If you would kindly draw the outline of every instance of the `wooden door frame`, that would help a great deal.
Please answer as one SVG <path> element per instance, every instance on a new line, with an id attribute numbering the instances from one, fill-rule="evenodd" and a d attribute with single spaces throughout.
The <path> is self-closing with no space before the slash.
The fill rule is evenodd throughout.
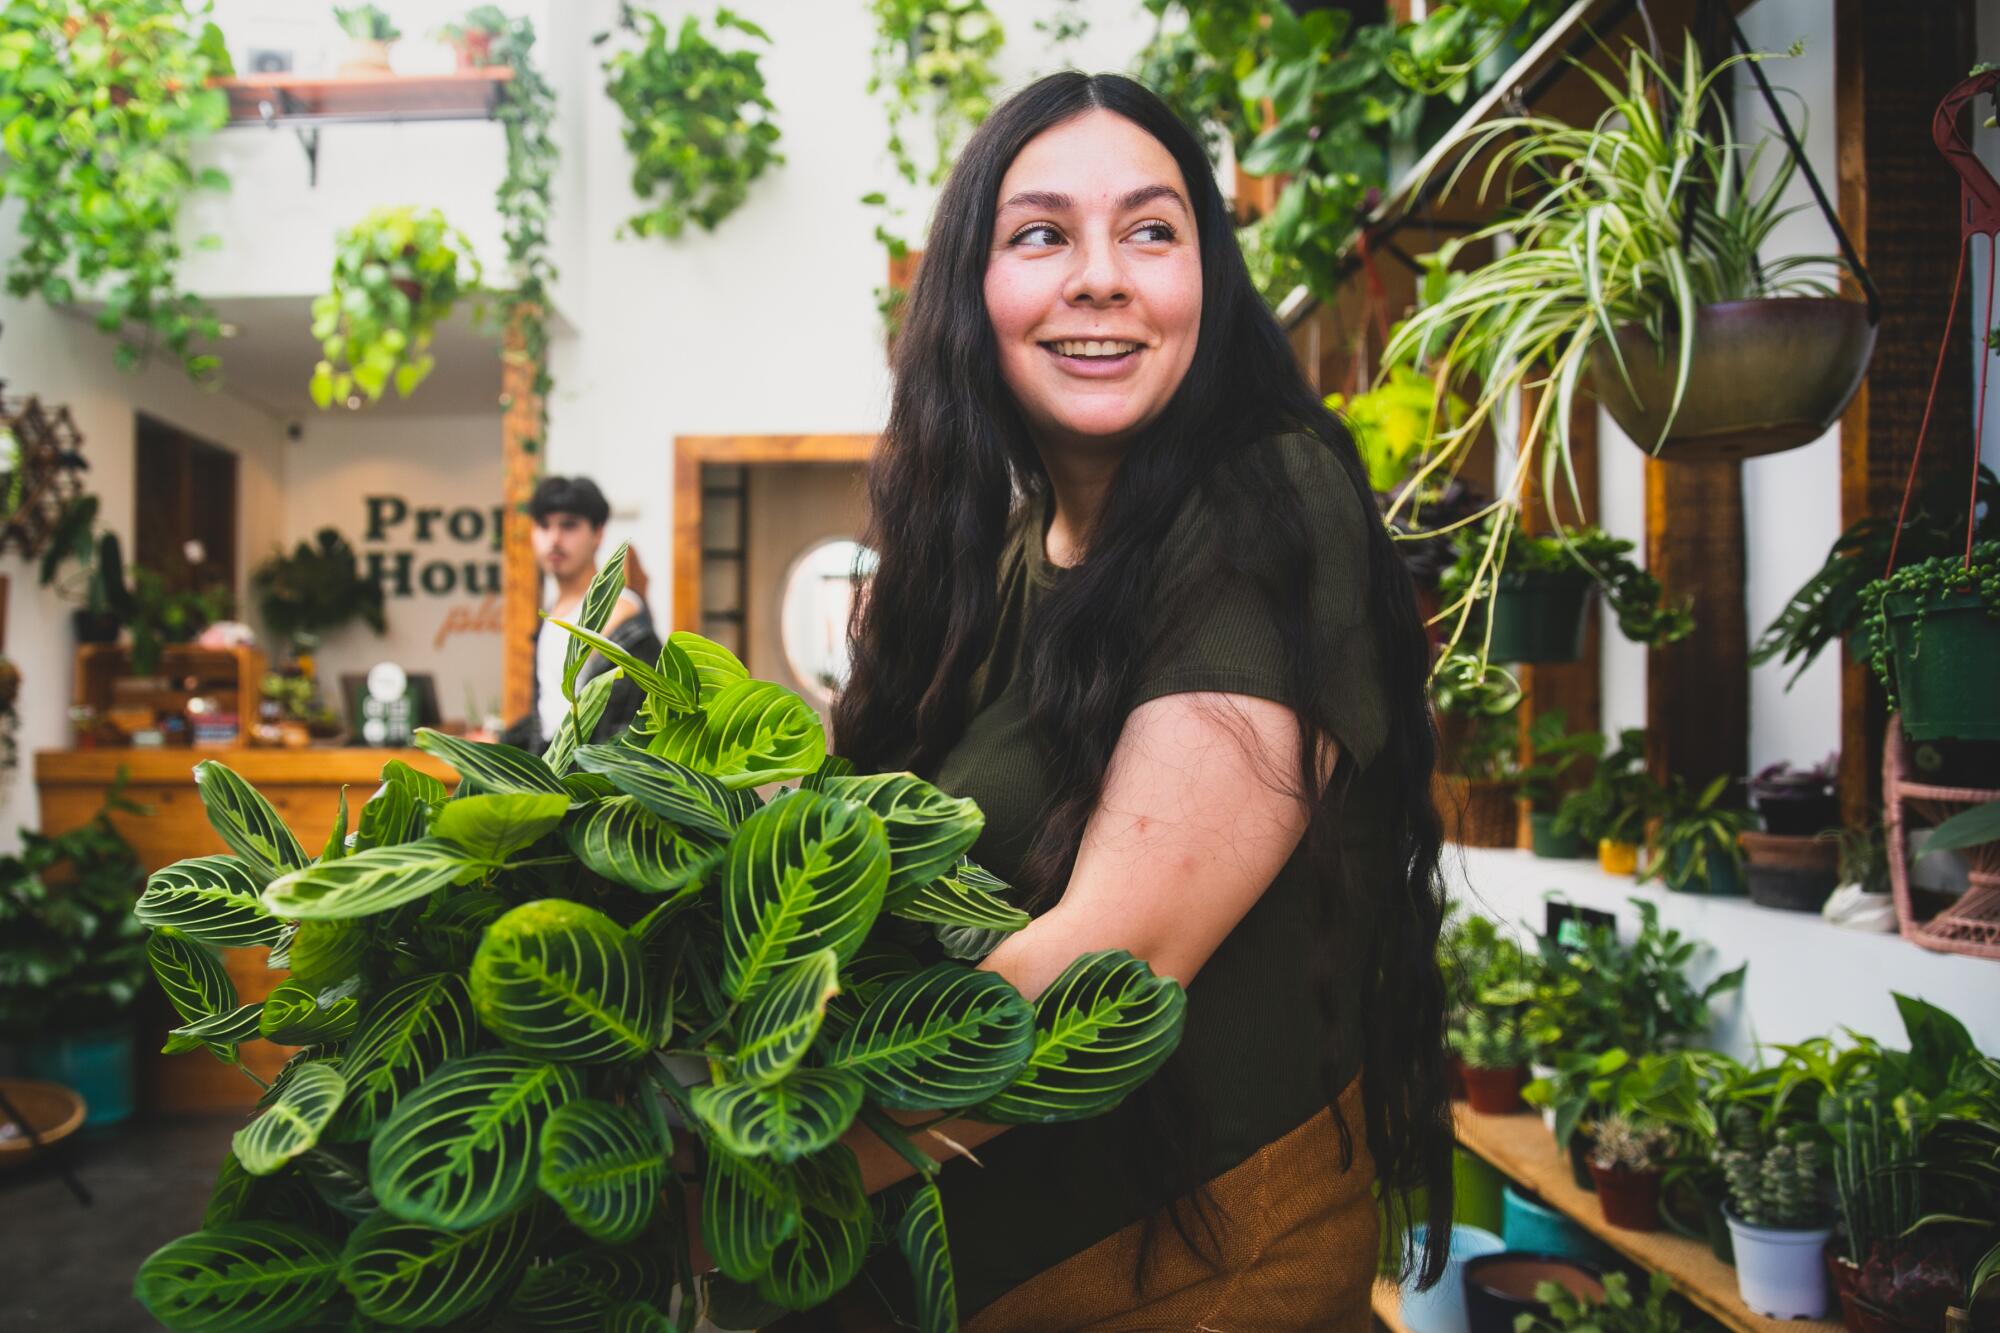
<path id="1" fill-rule="evenodd" d="M 675 437 L 673 454 L 672 589 L 668 620 L 671 630 L 701 632 L 701 583 L 703 512 L 701 469 L 704 464 L 866 464 L 871 457 L 878 437 L 873 434 L 813 434 L 809 435 L 696 435 Z"/>

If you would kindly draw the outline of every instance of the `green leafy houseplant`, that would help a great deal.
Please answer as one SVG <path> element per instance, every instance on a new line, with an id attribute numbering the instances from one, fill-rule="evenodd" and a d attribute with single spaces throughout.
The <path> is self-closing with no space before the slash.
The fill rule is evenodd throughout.
<path id="1" fill-rule="evenodd" d="M 949 170 L 961 141 L 989 115 L 1000 77 L 993 63 L 1005 42 L 1005 31 L 984 0 L 869 0 L 876 29 L 869 94 L 883 94 L 889 129 L 888 149 L 899 178 L 910 184 L 940 184 Z M 912 151 L 907 128 L 912 122 L 926 122 L 932 136 L 928 150 Z"/>
<path id="2" fill-rule="evenodd" d="M 674 32 L 653 13 L 627 4 L 621 7 L 621 28 L 638 38 L 636 46 L 616 51 L 604 64 L 607 94 L 623 113 L 625 145 L 632 158 L 632 190 L 648 207 L 621 224 L 621 235 L 678 237 L 690 222 L 710 232 L 746 200 L 751 183 L 785 159 L 776 149 L 781 136 L 755 50 L 725 50 L 714 43 L 692 15 Z M 760 27 L 722 7 L 711 22 L 717 35 L 733 32 L 766 44 L 771 40 Z"/>
<path id="3" fill-rule="evenodd" d="M 119 627 L 130 620 L 133 613 L 132 593 L 126 579 L 121 545 L 115 533 L 98 531 L 95 521 L 99 508 L 99 497 L 85 494 L 68 507 L 38 569 L 42 586 L 55 588 L 60 596 L 79 605 L 77 617 L 79 637 L 89 643 L 114 641 Z"/>
<path id="4" fill-rule="evenodd" d="M 1870 649 L 1873 669 L 1889 694 L 1889 707 L 1903 711 L 1903 732 L 1912 739 L 2000 740 L 2000 708 L 1982 683 L 1989 683 L 2000 668 L 2000 540 L 1985 540 L 1954 552 L 1907 564 L 1868 584 L 1861 596 L 1867 609 L 1860 632 Z"/>
<path id="5" fill-rule="evenodd" d="M 7 8 L 7 36 L 0 50 L 0 195 L 20 202 L 20 243 L 7 263 L 6 290 L 15 298 L 39 297 L 58 307 L 93 298 L 104 302 L 94 319 L 100 331 L 117 336 L 117 363 L 131 369 L 155 352 L 170 354 L 197 380 L 211 379 L 220 363 L 208 347 L 220 332 L 212 308 L 180 284 L 181 249 L 178 228 L 183 207 L 194 191 L 228 189 L 226 173 L 193 165 L 195 146 L 228 121 L 227 97 L 209 82 L 234 72 L 205 0 L 14 0 Z"/>
<path id="6" fill-rule="evenodd" d="M 322 344 L 323 358 L 316 366 L 309 387 L 314 402 L 323 410 L 337 400 L 351 403 L 357 387 L 371 402 L 379 401 L 393 381 L 399 396 L 408 398 L 435 367 L 430 347 L 437 324 L 447 317 L 462 297 L 479 292 L 483 272 L 469 242 L 436 211 L 401 206 L 375 209 L 337 239 L 331 290 L 314 299 L 312 333 Z"/>
<path id="7" fill-rule="evenodd" d="M 496 41 L 508 32 L 512 22 L 497 5 L 481 4 L 470 10 L 459 20 L 441 25 L 435 32 L 436 38 L 452 46 L 457 54 L 461 68 L 479 68 L 493 63 L 492 49 Z"/>
<path id="8" fill-rule="evenodd" d="M 532 388 L 535 423 L 532 435 L 521 442 L 522 452 L 539 457 L 547 433 L 548 401 L 554 384 L 548 368 L 548 289 L 558 273 L 548 254 L 548 228 L 552 202 L 551 183 L 559 155 L 552 132 L 556 94 L 534 59 L 535 32 L 531 20 L 519 18 L 505 21 L 495 31 L 485 59 L 511 69 L 512 77 L 495 114 L 504 127 L 507 149 L 505 173 L 496 192 L 496 209 L 501 217 L 510 305 L 507 318 L 520 339 L 520 353 L 533 369 Z M 478 6 L 464 18 L 467 26 L 490 24 L 498 12 L 491 6 Z M 512 397 L 503 397 L 502 410 L 512 407 Z"/>
<path id="9" fill-rule="evenodd" d="M 111 788 L 105 807 L 91 820 L 59 836 L 22 830 L 23 850 L 17 855 L 0 857 L 0 1038 L 22 1041 L 106 1027 L 125 1019 L 143 988 L 147 977 L 144 928 L 132 917 L 132 905 L 142 877 L 136 855 L 108 821 L 111 809 L 139 810 L 122 797 L 122 779 Z"/>
<path id="10" fill-rule="evenodd" d="M 132 572 L 132 610 L 128 625 L 131 636 L 131 669 L 135 675 L 150 675 L 158 668 L 164 646 L 191 642 L 208 626 L 233 614 L 234 597 L 228 588 L 219 584 L 192 588 L 173 588 L 159 572 L 142 566 Z"/>
<path id="11" fill-rule="evenodd" d="M 1691 794 L 1677 774 L 1662 801 L 1654 857 L 1645 877 L 1661 879 L 1673 891 L 1728 894 L 1741 892 L 1742 852 L 1738 836 L 1756 822 L 1751 812 L 1720 804 L 1732 781 L 1727 775 L 1719 775 L 1697 794 Z"/>
<path id="12" fill-rule="evenodd" d="M 1424 456 L 1440 424 L 1448 428 L 1462 422 L 1467 405 L 1457 394 L 1440 395 L 1436 380 L 1405 367 L 1391 367 L 1379 384 L 1350 398 L 1337 393 L 1326 398 L 1326 407 L 1339 413 L 1348 426 L 1367 470 L 1371 488 L 1379 494 L 1396 493 L 1412 479 L 1418 463 Z"/>
<path id="13" fill-rule="evenodd" d="M 321 635 L 359 618 L 379 635 L 386 631 L 383 593 L 380 584 L 361 575 L 353 548 L 336 529 L 322 528 L 311 543 L 301 541 L 290 554 L 275 554 L 251 571 L 250 586 L 266 629 L 287 639 L 296 653 L 309 653 L 318 645 Z"/>
<path id="14" fill-rule="evenodd" d="M 1539 1025 L 1555 1029 L 1554 1047 L 1572 1052 L 1599 1052 L 1622 1049 L 1643 1055 L 1693 1047 L 1705 1038 L 1713 1022 L 1712 1001 L 1741 989 L 1748 964 L 1724 972 L 1697 988 L 1688 973 L 1706 945 L 1660 923 L 1658 905 L 1650 899 L 1635 896 L 1628 901 L 1639 916 L 1639 928 L 1629 943 L 1621 942 L 1611 926 L 1582 926 L 1572 947 L 1544 939 L 1541 968 L 1550 993 L 1537 999 L 1544 1012 Z"/>
<path id="15" fill-rule="evenodd" d="M 351 6 L 333 6 L 334 19 L 343 31 L 351 40 L 369 42 L 392 42 L 403 36 L 388 14 L 373 3 Z"/>
<path id="16" fill-rule="evenodd" d="M 1514 1333 L 1691 1333 L 1701 1326 L 1687 1314 L 1685 1307 L 1672 1293 L 1672 1281 L 1664 1272 L 1652 1272 L 1644 1295 L 1633 1294 L 1627 1274 L 1615 1272 L 1604 1275 L 1604 1298 L 1594 1301 L 1576 1294 L 1561 1282 L 1545 1281 L 1536 1285 L 1536 1301 L 1548 1309 L 1547 1317 L 1531 1312 L 1516 1316 Z"/>
<path id="17" fill-rule="evenodd" d="M 545 757 L 422 731 L 418 743 L 459 772 L 456 791 L 393 760 L 351 829 L 343 812 L 316 857 L 305 850 L 255 791 L 217 762 L 196 770 L 208 815 L 232 853 L 182 862 L 153 875 L 138 908 L 156 973 L 184 1021 L 175 1041 L 233 1059 L 236 1043 L 256 1033 L 303 1046 L 235 1140 L 201 1231 L 166 1244 L 137 1273 L 138 1300 L 171 1329 L 280 1328 L 347 1320 L 403 1326 L 665 1328 L 670 1287 L 681 1289 L 680 1328 L 704 1310 L 816 1306 L 850 1281 L 878 1236 L 898 1246 L 912 1265 L 925 1329 L 957 1326 L 935 1165 L 911 1137 L 959 1112 L 997 1123 L 1064 1120 L 1105 1111 L 1151 1075 L 1178 1042 L 1185 1000 L 1179 987 L 1119 950 L 1081 955 L 1035 1003 L 969 962 L 1028 921 L 998 881 L 964 859 L 984 823 L 977 808 L 907 774 L 861 776 L 830 755 L 813 709 L 699 636 L 675 633 L 653 663 L 633 658 L 600 634 L 622 584 L 622 549 L 585 594 L 562 680 L 574 710 Z M 212 948 L 267 943 L 292 977 L 262 1004 L 240 1004 Z M 842 1135 L 857 1124 L 887 1140 L 922 1175 L 871 1201 Z M 647 696 L 633 727 L 611 744 L 583 744 L 620 674 Z M 700 1238 L 721 1274 L 695 1278 L 681 1199 L 701 1184 Z M 616 667 L 578 690 L 574 677 L 592 648 Z M 756 787 L 795 782 L 765 802 Z"/>
<path id="18" fill-rule="evenodd" d="M 1552 710 L 1537 717 L 1529 729 L 1530 761 L 1518 767 L 1512 778 L 1516 793 L 1536 812 L 1551 813 L 1562 794 L 1560 782 L 1580 760 L 1599 758 L 1602 754 L 1604 739 L 1599 732 L 1569 732 L 1566 714 L 1561 710 Z"/>
<path id="19" fill-rule="evenodd" d="M 1639 728 L 1621 731 L 1617 745 L 1598 762 L 1588 785 L 1565 796 L 1559 804 L 1556 823 L 1558 831 L 1575 831 L 1588 840 L 1635 843 L 1643 836 L 1644 824 L 1659 804 L 1661 792 L 1645 771 L 1645 736 Z"/>

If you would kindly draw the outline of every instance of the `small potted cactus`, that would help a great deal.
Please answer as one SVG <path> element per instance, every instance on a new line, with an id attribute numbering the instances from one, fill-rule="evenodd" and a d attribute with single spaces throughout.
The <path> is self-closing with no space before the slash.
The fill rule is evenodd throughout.
<path id="1" fill-rule="evenodd" d="M 1822 1199 L 1821 1182 L 1824 1154 L 1802 1126 L 1786 1125 L 1767 1136 L 1760 1132 L 1756 1114 L 1746 1105 L 1732 1110 L 1718 1160 L 1727 1181 L 1730 1200 L 1726 1218 L 1733 1242 L 1740 1297 L 1753 1312 L 1780 1319 L 1820 1319 L 1827 1308 L 1827 1279 L 1822 1255 L 1833 1232 Z"/>
<path id="2" fill-rule="evenodd" d="M 1519 1092 L 1525 1083 L 1531 1045 L 1514 1009 L 1484 1001 L 1468 1008 L 1449 1032 L 1450 1045 L 1461 1063 L 1469 1103 L 1474 1111 L 1486 1114 L 1510 1114 L 1525 1108 Z"/>
<path id="3" fill-rule="evenodd" d="M 1668 1126 L 1627 1114 L 1612 1114 L 1597 1122 L 1588 1164 L 1604 1218 L 1612 1226 L 1643 1233 L 1660 1228 L 1659 1196 L 1665 1162 L 1675 1146 L 1674 1134 Z"/>

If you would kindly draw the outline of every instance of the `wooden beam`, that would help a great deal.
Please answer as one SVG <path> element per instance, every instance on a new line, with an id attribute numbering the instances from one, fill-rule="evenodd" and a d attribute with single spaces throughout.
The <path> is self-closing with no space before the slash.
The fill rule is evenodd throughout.
<path id="1" fill-rule="evenodd" d="M 537 631 L 541 580 L 530 540 L 531 521 L 525 509 L 541 474 L 544 447 L 542 405 L 537 391 L 538 365 L 527 355 L 523 320 L 530 308 L 519 304 L 511 312 L 504 340 L 502 373 L 503 535 L 501 566 L 502 622 L 502 716 L 512 720 L 534 708 L 534 642 Z"/>
<path id="2" fill-rule="evenodd" d="M 1842 525 L 1870 515 L 1894 515 L 1900 501 L 1937 356 L 1959 251 L 1958 182 L 1930 141 L 1930 124 L 1938 99 L 1967 72 L 1974 43 L 1973 0 L 1887 6 L 1862 0 L 1838 0 L 1835 11 L 1836 129 L 1841 218 L 1880 291 L 1884 312 L 1869 376 L 1841 421 Z M 1841 787 L 1844 818 L 1857 827 L 1872 820 L 1879 805 L 1884 703 L 1871 671 L 1842 654 Z M 1924 453 L 1924 476 L 1948 469 L 1963 475 L 1971 460 L 1970 332 L 1962 320 L 1947 350 L 1943 378 Z"/>
<path id="3" fill-rule="evenodd" d="M 1742 467 L 1736 460 L 1663 461 L 1649 457 L 1645 463 L 1647 567 L 1662 582 L 1667 598 L 1692 600 L 1695 630 L 1677 644 L 1649 649 L 1647 687 L 1648 763 L 1656 780 L 1678 775 L 1697 790 L 1718 775 L 1743 776 L 1748 766 L 1749 691 Z"/>

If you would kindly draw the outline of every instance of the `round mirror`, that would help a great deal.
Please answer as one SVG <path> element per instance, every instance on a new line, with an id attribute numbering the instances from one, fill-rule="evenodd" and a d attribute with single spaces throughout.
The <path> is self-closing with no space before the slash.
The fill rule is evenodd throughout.
<path id="1" fill-rule="evenodd" d="M 811 700 L 827 704 L 845 683 L 850 668 L 846 634 L 854 597 L 874 571 L 877 556 L 869 549 L 850 539 L 832 539 L 813 545 L 794 561 L 784 583 L 780 607 L 780 635 L 788 668 Z"/>

